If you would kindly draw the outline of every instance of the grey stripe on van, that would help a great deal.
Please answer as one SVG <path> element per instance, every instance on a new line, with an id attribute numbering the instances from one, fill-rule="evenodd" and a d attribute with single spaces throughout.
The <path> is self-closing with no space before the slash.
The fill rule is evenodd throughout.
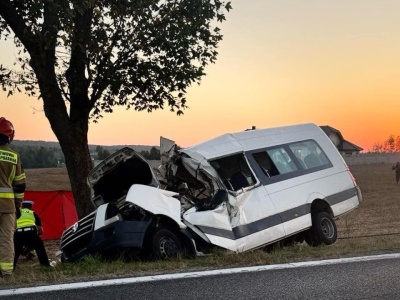
<path id="1" fill-rule="evenodd" d="M 266 229 L 280 224 L 282 222 L 281 221 L 280 217 L 276 214 L 260 220 L 250 223 L 250 224 L 234 227 L 233 230 L 235 238 L 238 239 Z"/>
<path id="2" fill-rule="evenodd" d="M 207 234 L 221 237 L 233 240 L 242 238 L 260 231 L 265 230 L 272 227 L 292 220 L 310 213 L 310 208 L 311 204 L 305 204 L 298 207 L 284 211 L 279 214 L 272 215 L 248 224 L 238 226 L 233 228 L 232 231 L 228 230 L 215 228 L 206 226 L 197 226 L 200 230 Z M 332 205 L 345 201 L 357 195 L 357 188 L 351 188 L 351 189 L 340 192 L 327 197 L 327 200 L 331 206 Z"/>
<path id="3" fill-rule="evenodd" d="M 233 228 L 232 231 L 205 226 L 199 226 L 197 227 L 205 233 L 225 238 L 234 240 L 239 239 L 252 234 L 272 227 L 278 225 L 282 223 L 281 219 L 278 213 L 274 215 L 270 216 L 256 221 L 245 225 L 238 226 Z"/>
<path id="4" fill-rule="evenodd" d="M 340 192 L 327 197 L 327 201 L 328 201 L 330 205 L 334 205 L 344 201 L 351 198 L 355 196 L 357 196 L 357 190 L 355 187 L 344 191 L 342 191 Z"/>
<path id="5" fill-rule="evenodd" d="M 280 214 L 282 219 L 282 223 L 284 223 L 292 220 L 296 218 L 301 217 L 310 213 L 311 209 L 311 204 L 308 203 L 282 212 Z"/>
<path id="6" fill-rule="evenodd" d="M 207 234 L 208 234 L 225 238 L 233 240 L 237 239 L 237 237 L 235 237 L 233 232 L 229 230 L 221 229 L 205 226 L 201 226 L 197 225 L 198 228 L 203 232 Z"/>

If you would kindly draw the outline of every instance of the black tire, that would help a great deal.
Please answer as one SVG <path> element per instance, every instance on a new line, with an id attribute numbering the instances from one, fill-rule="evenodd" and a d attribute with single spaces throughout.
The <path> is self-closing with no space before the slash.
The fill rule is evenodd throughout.
<path id="1" fill-rule="evenodd" d="M 306 243 L 311 246 L 318 246 L 322 244 L 330 245 L 336 242 L 337 236 L 337 228 L 334 220 L 329 213 L 323 212 L 318 212 L 312 216 L 312 226 L 307 235 L 305 239 Z"/>
<path id="2" fill-rule="evenodd" d="M 150 252 L 151 258 L 156 259 L 173 259 L 178 257 L 182 252 L 182 246 L 180 241 L 176 234 L 168 229 L 162 228 L 164 229 L 159 229 L 154 232 L 151 238 L 150 248 Z"/>

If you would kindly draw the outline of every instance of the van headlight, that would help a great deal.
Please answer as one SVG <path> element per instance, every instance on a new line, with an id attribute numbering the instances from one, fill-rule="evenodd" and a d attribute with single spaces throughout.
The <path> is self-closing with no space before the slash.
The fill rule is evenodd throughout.
<path id="1" fill-rule="evenodd" d="M 149 213 L 140 207 L 132 203 L 128 202 L 124 203 L 119 209 L 119 212 L 121 216 L 124 220 L 135 221 L 141 221 L 145 219 L 149 216 Z"/>

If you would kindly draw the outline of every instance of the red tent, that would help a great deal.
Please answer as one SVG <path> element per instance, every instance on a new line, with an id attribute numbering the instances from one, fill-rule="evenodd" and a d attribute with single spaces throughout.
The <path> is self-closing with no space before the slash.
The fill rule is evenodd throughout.
<path id="1" fill-rule="evenodd" d="M 73 196 L 71 191 L 25 191 L 24 199 L 34 201 L 33 209 L 39 216 L 42 222 L 43 232 L 42 239 L 59 239 L 61 236 L 63 231 L 75 223 L 78 219 Z"/>

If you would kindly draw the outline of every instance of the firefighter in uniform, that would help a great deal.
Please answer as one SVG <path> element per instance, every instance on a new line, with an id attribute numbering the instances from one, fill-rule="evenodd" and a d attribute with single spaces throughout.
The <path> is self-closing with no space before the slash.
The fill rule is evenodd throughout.
<path id="1" fill-rule="evenodd" d="M 14 246 L 15 250 L 14 267 L 15 268 L 19 257 L 21 253 L 24 246 L 35 250 L 39 261 L 41 265 L 46 267 L 51 266 L 45 249 L 44 244 L 40 236 L 43 232 L 42 226 L 40 218 L 32 209 L 33 201 L 28 201 L 24 200 L 22 203 L 21 214 L 17 221 L 17 228 L 14 234 Z"/>
<path id="2" fill-rule="evenodd" d="M 25 187 L 25 174 L 22 166 L 20 157 L 18 153 L 9 148 L 9 144 L 13 140 L 15 131 L 12 123 L 3 117 L 0 117 L 0 272 L 2 277 L 13 274 L 14 250 L 13 237 L 15 228 L 16 218 L 24 195 Z"/>

